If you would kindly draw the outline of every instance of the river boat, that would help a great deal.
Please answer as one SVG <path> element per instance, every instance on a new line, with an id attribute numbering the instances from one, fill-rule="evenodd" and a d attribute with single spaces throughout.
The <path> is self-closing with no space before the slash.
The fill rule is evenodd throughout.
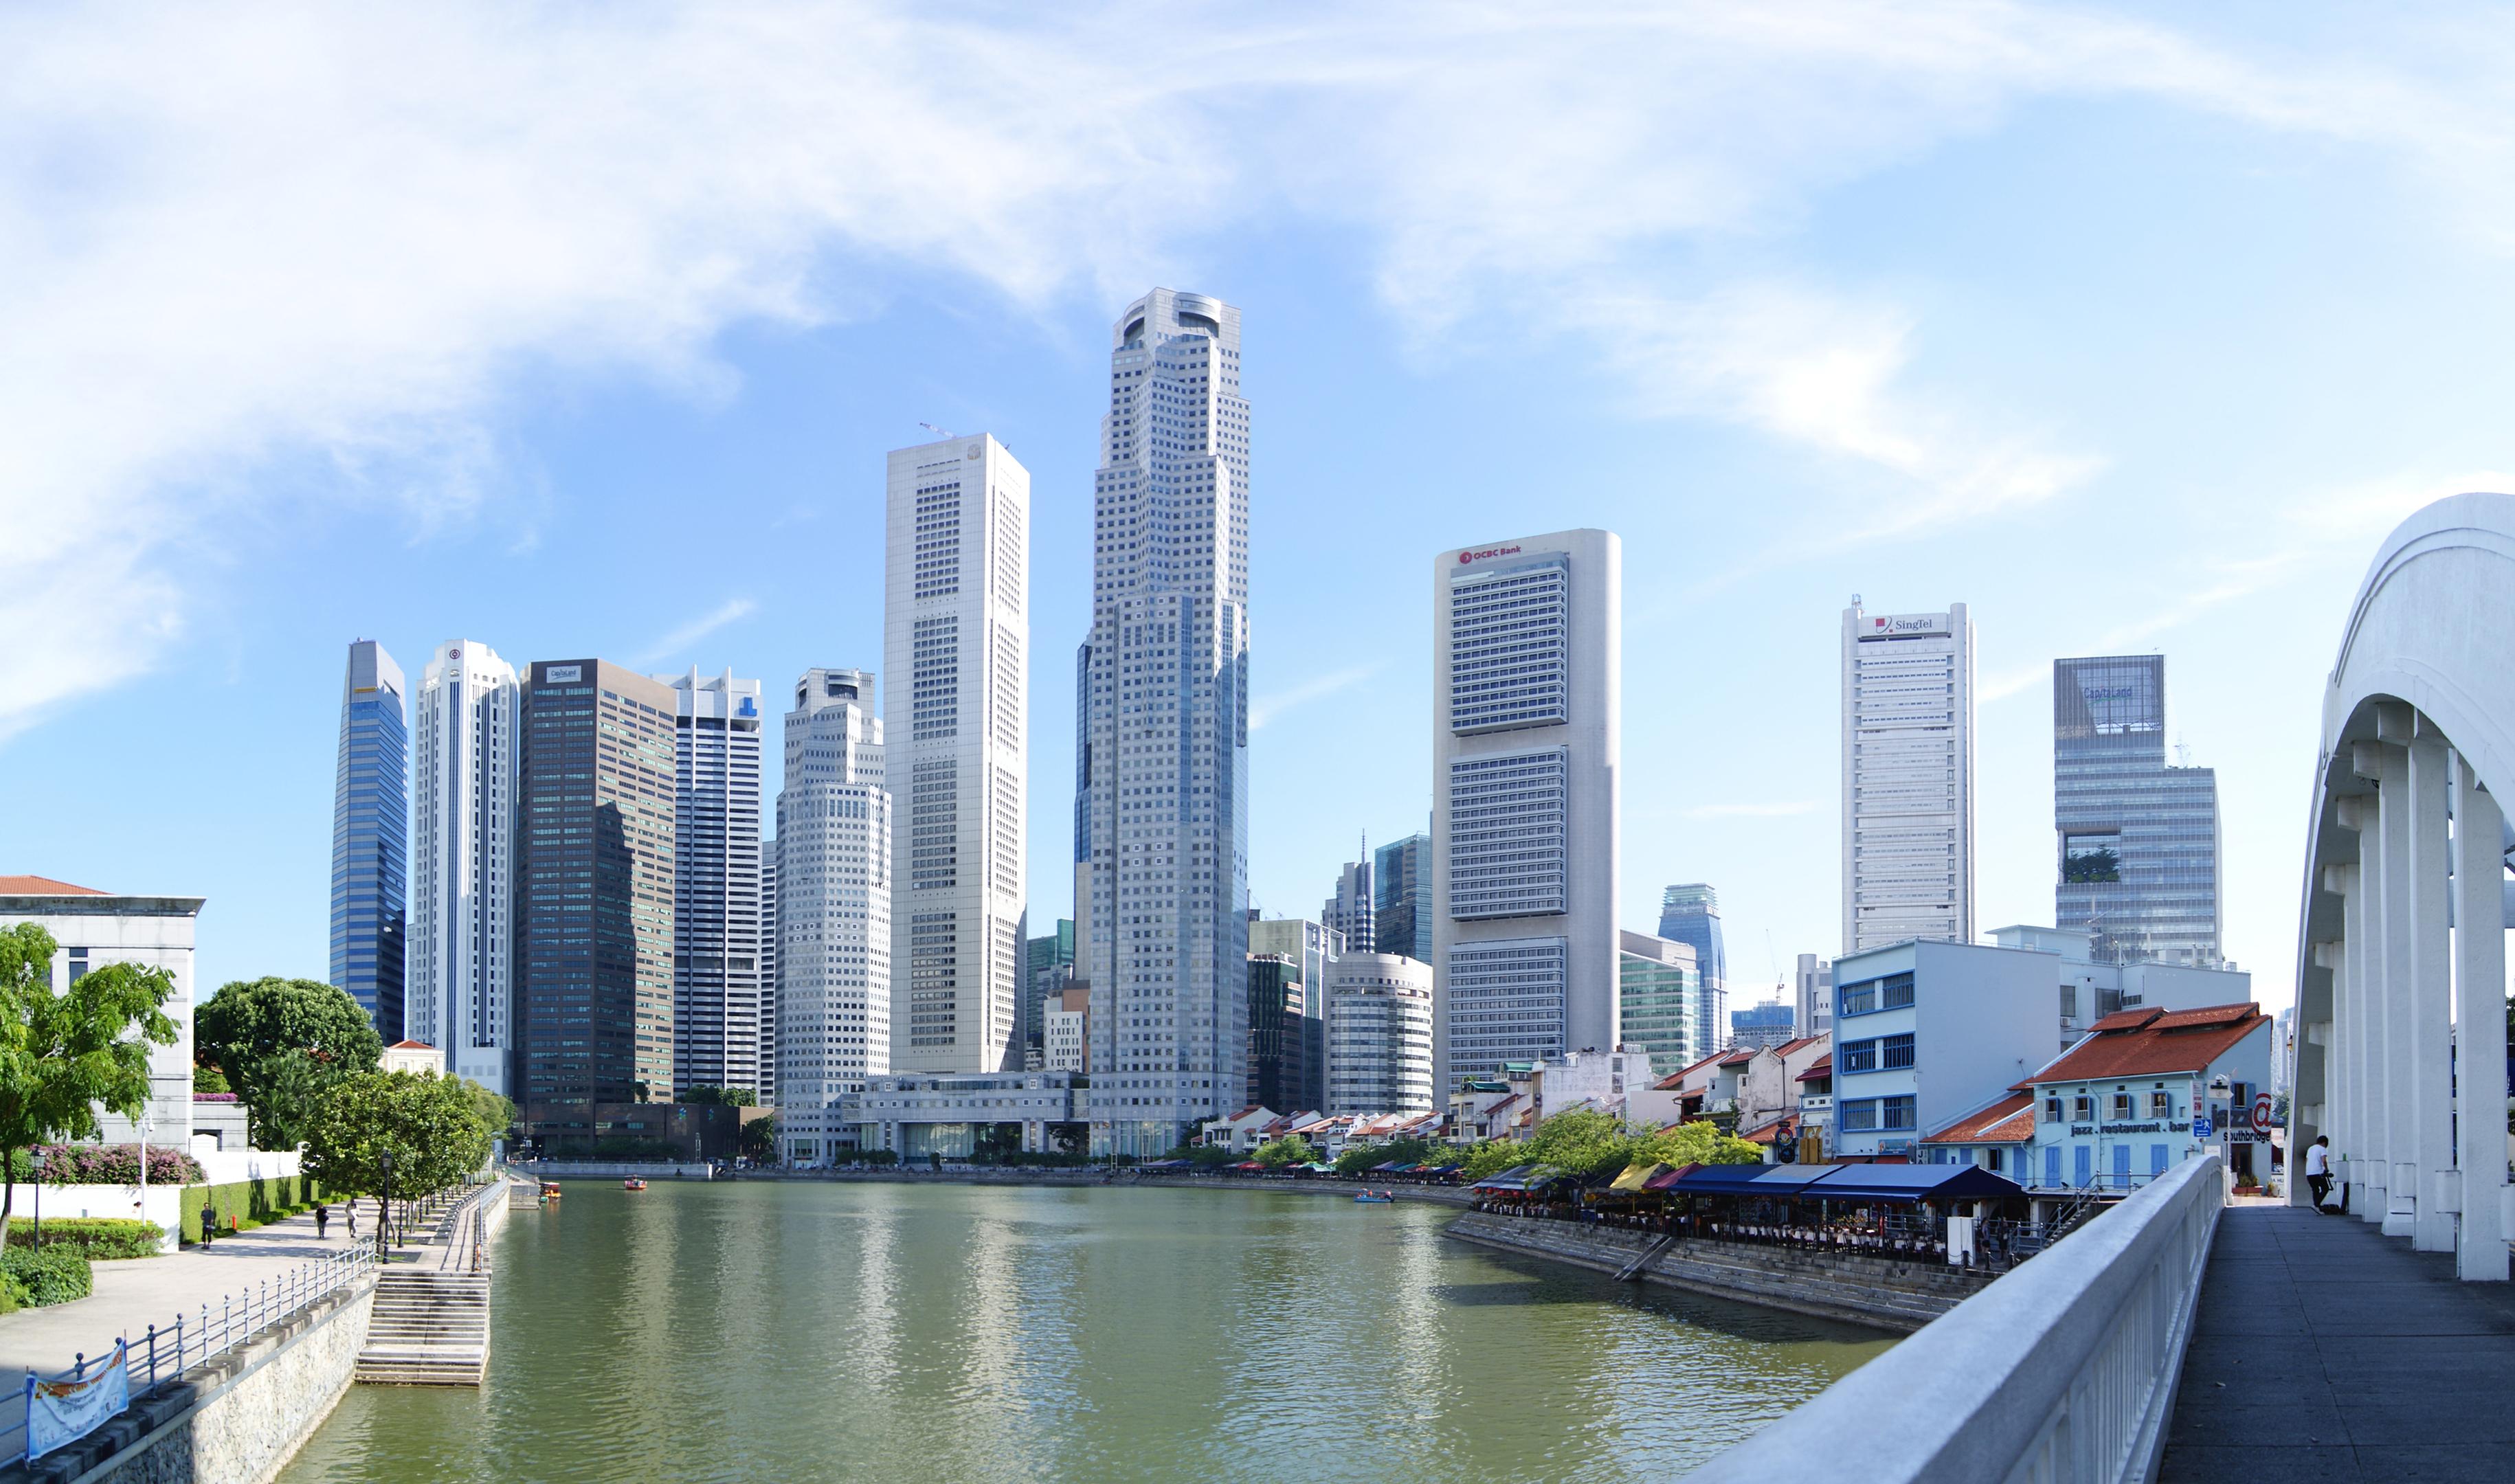
<path id="1" fill-rule="evenodd" d="M 1365 1192 L 1354 1195 L 1353 1200 L 1357 1203 L 1386 1204 L 1394 1201 L 1393 1195 L 1377 1192 Z"/>
<path id="2" fill-rule="evenodd" d="M 647 1188 L 647 1182 L 643 1178 L 631 1177 L 624 1180 L 624 1191 L 634 1192 L 642 1191 Z"/>
<path id="3" fill-rule="evenodd" d="M 561 1188 L 557 1182 L 552 1181 L 544 1181 L 541 1186 L 540 1196 L 545 1200 L 556 1200 L 561 1197 Z"/>

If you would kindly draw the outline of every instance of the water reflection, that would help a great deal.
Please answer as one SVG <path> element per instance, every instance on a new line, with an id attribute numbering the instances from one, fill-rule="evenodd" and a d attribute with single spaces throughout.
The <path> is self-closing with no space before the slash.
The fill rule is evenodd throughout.
<path id="1" fill-rule="evenodd" d="M 657 1186 L 639 1195 L 576 1184 L 557 1209 L 516 1213 L 500 1242 L 490 1382 L 478 1392 L 357 1386 L 282 1477 L 287 1481 L 730 1479 L 1162 1480 L 1194 1475 L 1261 1481 L 1667 1478 L 1718 1450 L 1892 1343 L 1876 1333 L 1600 1278 L 1441 1239 L 1446 1210 L 1233 1191 L 752 1183 Z"/>

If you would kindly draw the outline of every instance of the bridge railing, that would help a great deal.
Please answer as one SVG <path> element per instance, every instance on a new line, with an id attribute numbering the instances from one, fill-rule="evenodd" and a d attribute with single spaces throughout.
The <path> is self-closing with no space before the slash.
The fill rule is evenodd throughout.
<path id="1" fill-rule="evenodd" d="M 1859 1474 L 1872 1484 L 2125 1484 L 2155 1477 L 2206 1260 L 2223 1202 L 2221 1162 L 2213 1156 L 2187 1161 L 1806 1403 L 1688 1476 L 1691 1484 L 1769 1484 L 1772 1479 L 1840 1470 L 1847 1440 L 1856 1439 Z"/>

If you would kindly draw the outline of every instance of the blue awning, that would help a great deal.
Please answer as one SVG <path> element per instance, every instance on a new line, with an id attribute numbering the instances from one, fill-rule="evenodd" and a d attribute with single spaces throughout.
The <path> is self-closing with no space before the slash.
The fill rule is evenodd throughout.
<path id="1" fill-rule="evenodd" d="M 1837 1201 L 1917 1201 L 1947 1199 L 1997 1199 L 2025 1194 L 2015 1182 L 1976 1166 L 1785 1165 L 1781 1166 L 1704 1166 L 1688 1172 L 1670 1187 L 1681 1194 L 1718 1194 Z"/>

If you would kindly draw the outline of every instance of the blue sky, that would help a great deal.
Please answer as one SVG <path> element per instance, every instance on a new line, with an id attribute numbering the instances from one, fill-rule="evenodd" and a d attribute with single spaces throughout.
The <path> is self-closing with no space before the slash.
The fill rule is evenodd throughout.
<path id="1" fill-rule="evenodd" d="M 1981 926 L 2050 920 L 2049 660 L 2061 654 L 2165 651 L 2176 733 L 2222 780 L 2229 954 L 2286 1001 L 2320 683 L 2363 565 L 2392 522 L 2440 493 L 2507 487 L 2515 180 L 2504 16 L 2480 7 L 2118 9 L 1992 5 L 1165 6 L 1162 10 L 659 2 L 624 7 L 200 5 L 0 15 L 0 866 L 116 889 L 205 894 L 200 980 L 323 971 L 331 787 L 343 645 L 377 637 L 414 671 L 440 639 L 787 680 L 810 664 L 879 665 L 881 460 L 932 424 L 1003 437 L 1033 474 L 1033 921 L 1066 911 L 1073 651 L 1087 617 L 1090 483 L 1109 316 L 1153 283 L 1216 293 L 1243 307 L 1254 424 L 1255 896 L 1269 913 L 1313 912 L 1353 848 L 1421 828 L 1429 803 L 1429 556 L 1444 547 L 1581 524 L 1619 531 L 1627 557 L 1624 922 L 1649 928 L 1665 883 L 1718 885 L 1740 983 L 1838 938 L 1836 629 L 1850 593 L 1881 611 L 1972 604 L 1981 649 Z"/>

